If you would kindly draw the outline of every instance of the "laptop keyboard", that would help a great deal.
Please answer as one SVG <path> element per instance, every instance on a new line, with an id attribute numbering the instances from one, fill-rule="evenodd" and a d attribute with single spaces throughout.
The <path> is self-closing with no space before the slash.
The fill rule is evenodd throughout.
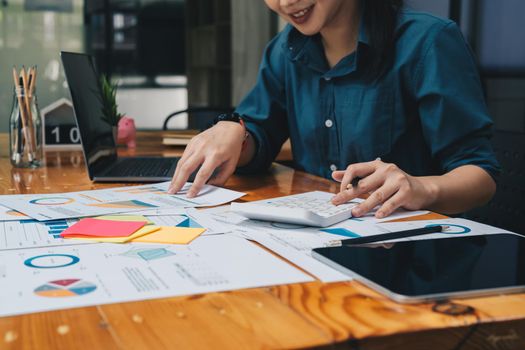
<path id="1" fill-rule="evenodd" d="M 115 176 L 138 177 L 165 177 L 170 175 L 170 170 L 174 164 L 174 160 L 167 158 L 123 158 L 118 160 L 116 164 L 103 175 L 109 177 Z"/>

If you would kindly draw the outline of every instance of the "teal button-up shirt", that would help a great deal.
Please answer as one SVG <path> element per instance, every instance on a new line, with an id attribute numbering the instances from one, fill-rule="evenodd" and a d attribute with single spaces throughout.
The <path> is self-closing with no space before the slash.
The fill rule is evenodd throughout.
<path id="1" fill-rule="evenodd" d="M 394 163 L 413 176 L 440 175 L 460 166 L 470 164 L 479 166 L 495 177 L 500 169 L 489 142 L 492 123 L 487 111 L 475 60 L 459 29 L 454 22 L 423 13 L 418 13 L 405 9 L 401 11 L 396 33 L 394 62 L 381 78 L 371 81 L 365 73 L 366 55 L 369 43 L 363 26 L 360 31 L 357 50 L 343 59 L 333 68 L 328 67 L 320 36 L 305 36 L 289 25 L 271 41 L 265 50 L 256 85 L 240 104 L 235 112 L 242 115 L 257 144 L 257 151 L 253 160 L 239 172 L 256 172 L 266 169 L 276 157 L 284 141 L 290 136 L 294 161 L 297 167 L 310 173 L 329 178 L 334 169 L 344 169 L 352 163 L 371 161 L 379 157 L 386 162 Z"/>

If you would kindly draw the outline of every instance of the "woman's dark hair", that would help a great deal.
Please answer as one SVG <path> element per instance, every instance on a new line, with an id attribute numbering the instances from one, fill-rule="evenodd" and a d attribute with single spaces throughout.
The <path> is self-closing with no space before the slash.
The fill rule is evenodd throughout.
<path id="1" fill-rule="evenodd" d="M 366 57 L 368 62 L 367 69 L 368 75 L 374 78 L 381 76 L 391 63 L 394 53 L 395 37 L 395 31 L 399 12 L 403 5 L 404 0 L 362 0 L 362 6 L 364 6 L 364 14 L 363 18 L 365 29 L 369 39 L 371 50 L 370 55 Z"/>

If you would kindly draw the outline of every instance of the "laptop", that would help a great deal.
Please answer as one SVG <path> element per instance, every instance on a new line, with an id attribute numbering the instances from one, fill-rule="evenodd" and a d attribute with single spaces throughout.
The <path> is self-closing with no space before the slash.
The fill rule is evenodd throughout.
<path id="1" fill-rule="evenodd" d="M 97 182 L 152 182 L 167 181 L 172 178 L 179 158 L 151 157 L 118 157 L 116 144 L 113 135 L 112 126 L 102 119 L 102 97 L 99 77 L 95 68 L 93 57 L 86 54 L 61 52 L 61 57 L 72 98 L 75 115 L 80 135 L 83 152 L 90 179 Z"/>

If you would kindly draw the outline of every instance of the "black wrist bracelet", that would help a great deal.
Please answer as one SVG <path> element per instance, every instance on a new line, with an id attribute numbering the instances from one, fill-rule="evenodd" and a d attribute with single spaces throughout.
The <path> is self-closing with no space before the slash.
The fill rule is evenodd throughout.
<path id="1" fill-rule="evenodd" d="M 214 125 L 221 121 L 229 121 L 233 122 L 242 123 L 242 117 L 237 113 L 226 113 L 218 115 L 216 118 L 215 118 L 213 123 Z"/>

